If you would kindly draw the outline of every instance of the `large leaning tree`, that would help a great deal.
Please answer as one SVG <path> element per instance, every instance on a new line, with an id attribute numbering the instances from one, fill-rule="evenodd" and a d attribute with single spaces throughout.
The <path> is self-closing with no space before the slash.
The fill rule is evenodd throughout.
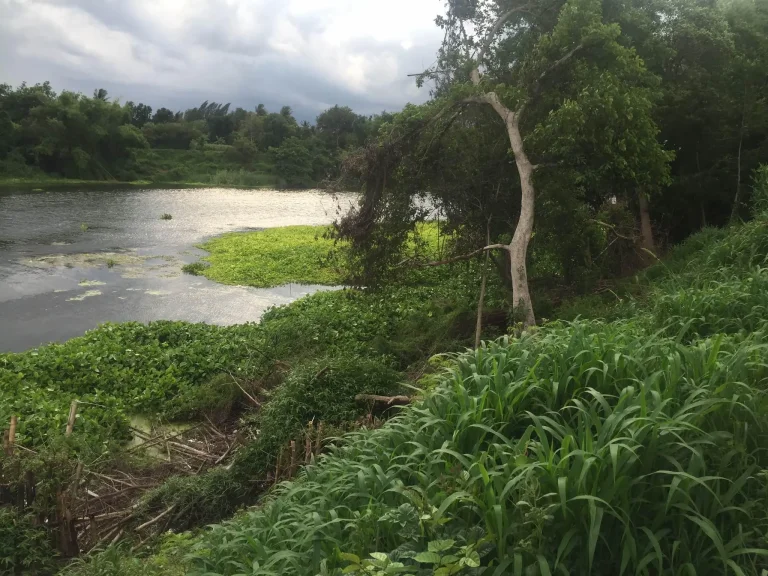
<path id="1" fill-rule="evenodd" d="M 513 304 L 517 316 L 526 326 L 536 324 L 525 263 L 533 231 L 537 192 L 538 173 L 550 170 L 573 173 L 584 196 L 641 198 L 641 205 L 667 180 L 670 156 L 657 141 L 657 130 L 651 115 L 657 92 L 657 82 L 633 49 L 623 46 L 619 25 L 604 22 L 600 0 L 448 0 L 446 14 L 437 18 L 437 24 L 446 31 L 435 67 L 422 74 L 419 81 L 435 81 L 435 94 L 455 104 L 489 106 L 501 120 L 519 177 L 520 209 L 512 240 L 503 248 L 509 252 Z"/>

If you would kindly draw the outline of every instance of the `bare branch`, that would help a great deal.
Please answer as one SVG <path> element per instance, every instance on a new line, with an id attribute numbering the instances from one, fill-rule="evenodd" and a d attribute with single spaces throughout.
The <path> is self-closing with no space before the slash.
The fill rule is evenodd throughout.
<path id="1" fill-rule="evenodd" d="M 487 251 L 496 249 L 509 250 L 509 247 L 505 244 L 493 244 L 463 255 L 452 257 L 444 260 L 413 264 L 418 267 L 431 267 L 443 265 L 470 259 L 477 255 Z M 402 265 L 405 261 L 401 263 Z"/>

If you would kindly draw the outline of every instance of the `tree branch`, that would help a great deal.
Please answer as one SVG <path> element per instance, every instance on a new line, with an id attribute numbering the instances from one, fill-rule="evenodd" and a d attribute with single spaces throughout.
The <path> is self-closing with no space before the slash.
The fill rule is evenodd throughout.
<path id="1" fill-rule="evenodd" d="M 453 257 L 438 261 L 420 263 L 416 263 L 415 266 L 420 267 L 431 267 L 443 265 L 470 259 L 479 254 L 487 251 L 496 249 L 509 250 L 509 247 L 505 244 L 492 244 L 463 255 Z M 399 264 L 403 264 L 407 261 L 404 261 Z"/>
<path id="2" fill-rule="evenodd" d="M 484 41 L 475 59 L 477 63 L 477 69 L 481 65 L 487 51 L 492 43 L 494 38 L 506 21 L 514 14 L 528 9 L 530 7 L 529 3 L 512 9 L 501 15 L 496 21 L 486 36 Z"/>
<path id="3" fill-rule="evenodd" d="M 519 108 L 516 113 L 518 117 L 522 116 L 528 103 L 539 95 L 544 80 L 554 71 L 569 61 L 573 56 L 586 47 L 585 43 L 580 43 L 555 62 L 551 64 L 548 68 L 544 70 L 534 82 L 531 94 L 523 103 Z"/>

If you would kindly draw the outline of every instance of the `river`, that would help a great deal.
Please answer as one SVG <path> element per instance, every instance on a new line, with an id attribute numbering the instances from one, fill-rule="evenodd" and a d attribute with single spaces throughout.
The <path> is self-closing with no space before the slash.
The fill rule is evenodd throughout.
<path id="1" fill-rule="evenodd" d="M 328 224 L 355 201 L 356 194 L 331 195 L 317 191 L 291 192 L 208 188 L 198 189 L 71 190 L 43 192 L 0 190 L 0 352 L 20 351 L 53 341 L 61 341 L 78 336 L 104 322 L 178 320 L 226 325 L 258 320 L 267 307 L 288 303 L 302 296 L 329 287 L 294 284 L 268 289 L 221 285 L 200 277 L 181 273 L 181 265 L 197 260 L 206 253 L 194 246 L 206 239 L 226 232 L 292 225 Z M 162 214 L 171 214 L 172 220 L 161 220 Z"/>

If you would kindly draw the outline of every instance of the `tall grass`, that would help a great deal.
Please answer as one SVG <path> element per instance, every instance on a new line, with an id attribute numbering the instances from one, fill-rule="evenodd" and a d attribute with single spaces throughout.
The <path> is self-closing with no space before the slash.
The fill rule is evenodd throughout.
<path id="1" fill-rule="evenodd" d="M 497 567 L 497 573 L 694 574 L 757 573 L 766 542 L 766 424 L 764 389 L 768 375 L 763 342 L 755 337 L 739 343 L 721 336 L 686 347 L 671 338 L 652 338 L 632 323 L 579 322 L 559 325 L 515 341 L 502 340 L 461 356 L 433 395 L 380 430 L 357 433 L 295 482 L 284 484 L 265 506 L 212 529 L 198 546 L 195 561 L 198 574 L 318 574 L 323 562 L 330 574 L 345 565 L 336 550 L 363 555 L 373 551 L 388 553 L 392 559 L 414 564 L 409 552 L 425 550 L 429 540 L 449 537 L 459 542 L 482 538 L 487 547 L 483 565 Z"/>

